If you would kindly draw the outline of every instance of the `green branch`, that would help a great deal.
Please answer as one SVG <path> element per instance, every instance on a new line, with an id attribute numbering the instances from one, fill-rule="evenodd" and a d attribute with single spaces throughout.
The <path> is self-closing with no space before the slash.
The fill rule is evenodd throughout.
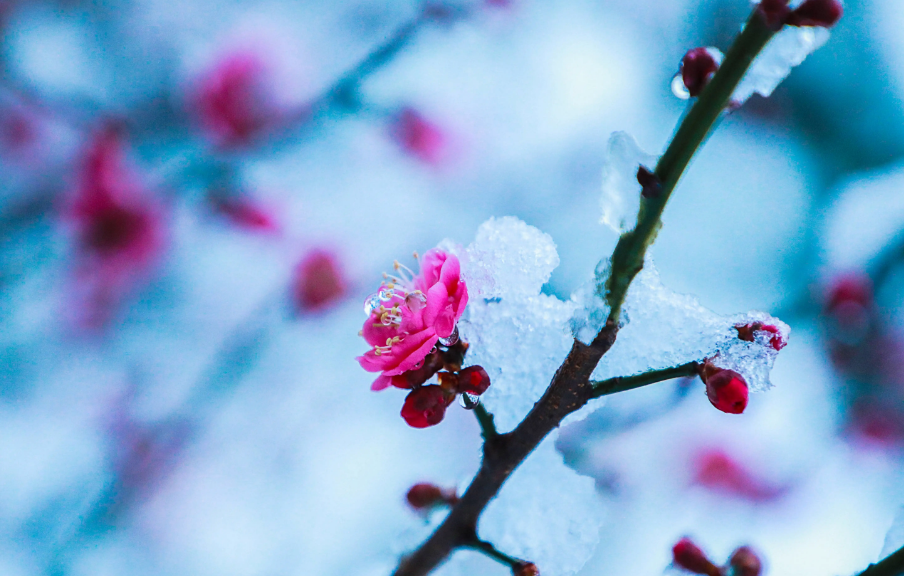
<path id="1" fill-rule="evenodd" d="M 736 88 L 754 59 L 775 33 L 766 25 L 759 11 L 755 9 L 743 30 L 731 47 L 718 71 L 706 87 L 681 123 L 671 142 L 657 164 L 654 174 L 661 185 L 661 190 L 655 195 L 642 197 L 637 220 L 635 227 L 621 236 L 611 258 L 611 268 L 609 277 L 606 282 L 606 301 L 610 308 L 608 322 L 617 325 L 620 319 L 621 309 L 632 280 L 642 268 L 647 249 L 654 241 L 661 226 L 661 217 L 670 196 L 693 157 L 721 116 Z"/>
<path id="2" fill-rule="evenodd" d="M 470 399 L 465 395 L 463 397 L 467 407 L 473 411 L 481 429 L 481 434 L 485 442 L 490 441 L 498 436 L 498 432 L 495 426 L 493 415 L 480 402 L 472 403 Z"/>
<path id="3" fill-rule="evenodd" d="M 631 376 L 621 377 L 616 377 L 601 381 L 592 381 L 594 398 L 634 389 L 647 385 L 675 378 L 693 376 L 698 374 L 699 366 L 698 362 L 690 362 L 682 365 L 659 370 L 654 370 Z"/>
<path id="4" fill-rule="evenodd" d="M 491 543 L 480 540 L 475 537 L 473 541 L 467 544 L 468 547 L 480 552 L 489 557 L 511 568 L 514 568 L 525 563 L 522 560 L 515 558 L 504 553 L 495 548 Z"/>

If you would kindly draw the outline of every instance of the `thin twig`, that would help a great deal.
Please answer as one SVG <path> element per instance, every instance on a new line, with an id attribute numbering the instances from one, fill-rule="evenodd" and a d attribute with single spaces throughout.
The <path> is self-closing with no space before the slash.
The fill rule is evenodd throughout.
<path id="1" fill-rule="evenodd" d="M 683 120 L 666 152 L 657 166 L 656 175 L 663 184 L 662 194 L 642 201 L 636 228 L 621 237 L 613 255 L 607 290 L 607 300 L 611 307 L 610 317 L 589 346 L 576 339 L 571 350 L 542 397 L 515 430 L 498 436 L 495 442 L 485 444 L 481 467 L 458 503 L 432 535 L 416 550 L 402 560 L 393 575 L 398 576 L 424 576 L 446 559 L 456 548 L 470 545 L 469 535 L 473 535 L 482 512 L 511 474 L 548 434 L 569 414 L 583 407 L 597 392 L 588 380 L 601 358 L 613 346 L 618 330 L 621 307 L 630 284 L 642 266 L 646 250 L 654 240 L 661 223 L 660 217 L 671 192 L 696 151 L 720 116 L 734 90 L 755 57 L 773 35 L 755 8 L 746 26 L 730 49 L 719 71 Z"/>
<path id="2" fill-rule="evenodd" d="M 471 408 L 473 411 L 481 429 L 481 434 L 485 442 L 491 441 L 498 436 L 498 432 L 495 426 L 493 415 L 488 411 L 482 403 L 478 402 L 473 404 Z M 467 396 L 463 396 L 466 403 L 471 402 Z"/>
<path id="3" fill-rule="evenodd" d="M 487 556 L 511 568 L 524 564 L 524 561 L 513 557 L 502 552 L 497 549 L 491 543 L 477 539 L 466 546 L 482 553 Z"/>
<path id="4" fill-rule="evenodd" d="M 641 387 L 646 385 L 676 378 L 692 376 L 698 373 L 699 366 L 698 362 L 690 362 L 682 365 L 663 369 L 650 371 L 631 376 L 621 377 L 616 377 L 601 381 L 593 381 L 593 397 L 596 398 Z"/>

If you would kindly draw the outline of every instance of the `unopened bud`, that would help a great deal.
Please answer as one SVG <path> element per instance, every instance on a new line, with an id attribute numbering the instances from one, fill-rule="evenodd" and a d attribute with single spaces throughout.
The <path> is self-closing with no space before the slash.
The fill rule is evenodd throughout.
<path id="1" fill-rule="evenodd" d="M 709 47 L 700 47 L 688 51 L 682 59 L 681 64 L 681 73 L 683 82 L 690 96 L 697 97 L 718 69 L 723 56 L 719 50 Z"/>
<path id="2" fill-rule="evenodd" d="M 401 411 L 401 415 L 408 424 L 415 428 L 426 428 L 437 424 L 442 421 L 446 408 L 455 396 L 449 394 L 437 385 L 428 385 L 419 387 L 411 391 L 407 396 Z"/>
<path id="3" fill-rule="evenodd" d="M 779 329 L 776 326 L 765 324 L 761 322 L 753 322 L 743 325 L 736 325 L 735 328 L 737 330 L 739 339 L 750 342 L 755 342 L 755 332 L 763 331 L 772 334 L 769 340 L 770 345 L 777 351 L 783 349 L 787 344 Z"/>
<path id="4" fill-rule="evenodd" d="M 521 562 L 512 566 L 512 572 L 513 576 L 539 576 L 540 574 L 539 568 L 534 563 L 528 562 Z"/>
<path id="5" fill-rule="evenodd" d="M 786 24 L 794 26 L 805 26 L 830 28 L 836 24 L 843 14 L 843 9 L 841 3 L 837 0 L 806 0 L 796 9 L 791 12 L 786 21 Z"/>
<path id="6" fill-rule="evenodd" d="M 744 378 L 735 371 L 717 367 L 707 360 L 701 372 L 701 378 L 705 383 L 707 396 L 714 407 L 723 412 L 734 414 L 742 414 L 746 408 L 748 400 L 748 386 Z"/>
<path id="7" fill-rule="evenodd" d="M 476 395 L 481 395 L 487 390 L 491 383 L 489 376 L 483 367 L 477 365 L 463 369 L 458 375 L 458 392 Z"/>
<path id="8" fill-rule="evenodd" d="M 762 570 L 762 564 L 756 553 L 748 547 L 744 546 L 737 549 L 732 555 L 729 561 L 730 572 L 730 576 L 759 576 Z"/>
<path id="9" fill-rule="evenodd" d="M 636 178 L 638 182 L 642 187 L 642 195 L 646 198 L 654 198 L 660 196 L 662 189 L 662 183 L 656 175 L 644 166 L 640 166 L 637 171 Z"/>
<path id="10" fill-rule="evenodd" d="M 709 560 L 705 553 L 688 538 L 682 538 L 679 542 L 674 545 L 672 550 L 673 554 L 673 561 L 676 566 L 693 573 L 709 576 L 719 576 L 720 572 L 719 568 Z"/>
<path id="11" fill-rule="evenodd" d="M 767 25 L 774 30 L 779 30 L 783 27 L 791 12 L 791 10 L 788 5 L 788 0 L 761 0 L 758 8 Z"/>
<path id="12" fill-rule="evenodd" d="M 448 491 L 430 483 L 419 483 L 412 486 L 407 493 L 406 498 L 410 506 L 416 510 L 427 510 L 436 506 L 443 505 L 451 505 L 457 502 L 457 495 L 452 491 Z"/>

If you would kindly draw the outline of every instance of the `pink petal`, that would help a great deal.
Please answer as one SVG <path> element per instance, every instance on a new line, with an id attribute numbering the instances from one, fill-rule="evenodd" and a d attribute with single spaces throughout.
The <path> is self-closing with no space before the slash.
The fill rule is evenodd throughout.
<path id="1" fill-rule="evenodd" d="M 438 283 L 432 286 L 427 293 L 427 301 L 423 316 L 424 322 L 426 326 L 434 326 L 437 319 L 448 305 L 448 292 L 444 284 Z"/>
<path id="2" fill-rule="evenodd" d="M 440 274 L 440 280 L 447 288 L 450 293 L 455 293 L 457 290 L 457 286 L 460 280 L 460 263 L 457 257 L 450 254 L 446 259 L 442 267 Z"/>
<path id="3" fill-rule="evenodd" d="M 381 374 L 374 381 L 371 386 L 371 391 L 378 391 L 383 390 L 391 386 L 392 378 Z"/>

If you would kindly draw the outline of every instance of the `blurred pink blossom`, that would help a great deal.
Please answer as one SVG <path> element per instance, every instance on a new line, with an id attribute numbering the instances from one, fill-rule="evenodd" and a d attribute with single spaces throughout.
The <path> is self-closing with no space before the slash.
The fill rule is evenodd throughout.
<path id="1" fill-rule="evenodd" d="M 787 492 L 788 487 L 775 485 L 759 477 L 729 454 L 722 449 L 707 449 L 696 456 L 694 463 L 695 470 L 693 483 L 713 491 L 757 502 L 761 502 L 773 500 L 782 496 Z"/>
<path id="2" fill-rule="evenodd" d="M 143 278 L 161 255 L 165 242 L 165 223 L 162 207 L 148 192 L 133 169 L 126 163 L 126 148 L 119 133 L 110 127 L 97 132 L 88 144 L 65 215 L 74 230 L 76 257 L 75 279 L 80 321 L 86 327 L 98 328 L 108 321 L 118 301 Z"/>

